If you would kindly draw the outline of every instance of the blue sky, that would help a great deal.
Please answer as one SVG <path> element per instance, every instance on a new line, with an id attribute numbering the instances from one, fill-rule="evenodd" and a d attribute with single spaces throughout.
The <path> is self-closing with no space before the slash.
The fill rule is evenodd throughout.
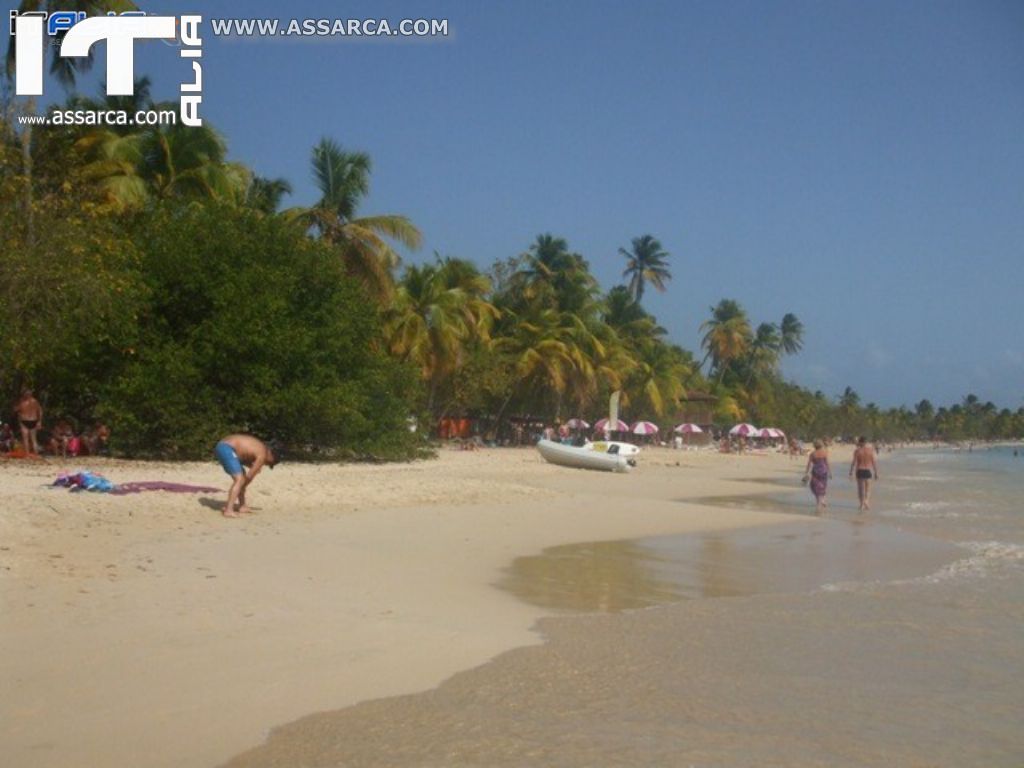
<path id="1" fill-rule="evenodd" d="M 473 259 L 482 266 L 525 250 L 538 233 L 553 232 L 585 256 L 605 289 L 621 281 L 620 246 L 650 232 L 669 250 L 674 277 L 665 294 L 649 293 L 644 302 L 679 343 L 696 351 L 709 306 L 726 297 L 739 300 L 757 324 L 794 311 L 806 326 L 805 350 L 783 366 L 797 383 L 835 395 L 848 385 L 879 405 L 956 402 L 969 392 L 1016 409 L 1024 400 L 1024 2 L 944 2 L 531 2 L 163 2 L 141 3 L 155 13 L 282 18 L 447 18 L 451 36 L 431 41 L 325 39 L 215 39 L 205 23 L 203 116 L 227 135 L 232 155 L 264 175 L 288 177 L 296 189 L 291 205 L 316 199 L 308 167 L 311 146 L 325 135 L 373 157 L 372 191 L 361 213 L 405 213 L 423 230 L 427 246 L 411 260 L 429 259 L 433 251 Z M 139 45 L 135 69 L 153 77 L 158 98 L 173 98 L 186 73 L 173 48 Z M 96 90 L 97 73 L 80 87 Z"/>

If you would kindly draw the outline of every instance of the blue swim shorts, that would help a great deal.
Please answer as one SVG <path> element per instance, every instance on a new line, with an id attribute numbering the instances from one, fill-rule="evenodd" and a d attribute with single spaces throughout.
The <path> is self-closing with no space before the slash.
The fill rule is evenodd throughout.
<path id="1" fill-rule="evenodd" d="M 242 465 L 235 451 L 232 446 L 224 442 L 219 442 L 215 448 L 215 455 L 226 473 L 233 477 L 236 477 L 244 472 Z"/>

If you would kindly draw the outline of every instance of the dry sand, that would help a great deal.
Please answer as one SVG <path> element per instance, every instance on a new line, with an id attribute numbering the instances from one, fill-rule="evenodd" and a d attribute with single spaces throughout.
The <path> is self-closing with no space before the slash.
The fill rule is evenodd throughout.
<path id="1" fill-rule="evenodd" d="M 681 503 L 682 499 L 778 491 L 767 481 L 782 479 L 796 487 L 803 464 L 778 455 L 729 456 L 658 449 L 647 451 L 638 470 L 628 476 L 569 470 L 545 464 L 532 448 L 470 452 L 443 451 L 436 460 L 401 465 L 359 466 L 284 465 L 260 475 L 249 494 L 255 515 L 232 521 L 218 514 L 226 494 L 153 492 L 121 497 L 46 488 L 60 471 L 88 467 L 118 482 L 153 480 L 226 487 L 227 479 L 215 463 L 181 464 L 78 460 L 12 461 L 0 465 L 4 504 L 0 519 L 0 755 L 18 768 L 212 766 L 262 742 L 272 728 L 317 711 L 334 710 L 372 699 L 427 690 L 510 649 L 540 642 L 535 625 L 545 612 L 492 587 L 513 559 L 563 544 L 804 521 L 810 518 Z"/>

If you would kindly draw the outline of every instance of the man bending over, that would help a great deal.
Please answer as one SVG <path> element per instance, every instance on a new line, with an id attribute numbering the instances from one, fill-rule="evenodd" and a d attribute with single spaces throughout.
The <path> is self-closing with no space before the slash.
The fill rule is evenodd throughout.
<path id="1" fill-rule="evenodd" d="M 216 445 L 214 453 L 223 468 L 233 479 L 227 503 L 223 511 L 224 517 L 235 517 L 251 511 L 246 504 L 245 494 L 248 487 L 264 465 L 273 468 L 279 460 L 270 447 L 256 437 L 243 434 L 234 434 L 225 437 Z"/>

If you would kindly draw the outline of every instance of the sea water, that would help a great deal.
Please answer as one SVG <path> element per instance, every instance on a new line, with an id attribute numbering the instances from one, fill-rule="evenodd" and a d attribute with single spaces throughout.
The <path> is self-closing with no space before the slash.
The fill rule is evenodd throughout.
<path id="1" fill-rule="evenodd" d="M 516 559 L 499 585 L 521 598 L 555 612 L 601 611 L 614 612 L 685 600 L 784 593 L 870 589 L 885 583 L 1003 575 L 1024 567 L 1024 456 L 1014 456 L 1015 447 L 995 446 L 962 451 L 922 449 L 885 454 L 879 459 L 881 480 L 872 484 L 872 511 L 859 511 L 855 482 L 847 478 L 846 466 L 834 466 L 827 512 L 817 515 L 813 499 L 805 488 L 792 487 L 768 497 L 761 495 L 702 498 L 700 503 L 816 517 L 809 523 L 630 540 L 580 543 L 550 548 L 541 554 Z"/>
<path id="2" fill-rule="evenodd" d="M 308 764 L 367 766 L 778 766 L 1006 766 L 1024 766 L 1024 457 L 1003 446 L 972 450 L 911 450 L 882 454 L 870 513 L 857 511 L 856 492 L 843 467 L 835 467 L 828 513 L 799 527 L 789 523 L 759 531 L 579 545 L 516 561 L 505 586 L 555 614 L 541 623 L 545 644 L 511 651 L 483 666 L 457 675 L 434 691 L 372 702 L 306 719 L 276 731 L 270 744 L 231 766 L 283 766 L 297 754 L 317 757 Z M 807 489 L 792 489 L 768 499 L 734 499 L 721 502 L 814 515 Z"/>

